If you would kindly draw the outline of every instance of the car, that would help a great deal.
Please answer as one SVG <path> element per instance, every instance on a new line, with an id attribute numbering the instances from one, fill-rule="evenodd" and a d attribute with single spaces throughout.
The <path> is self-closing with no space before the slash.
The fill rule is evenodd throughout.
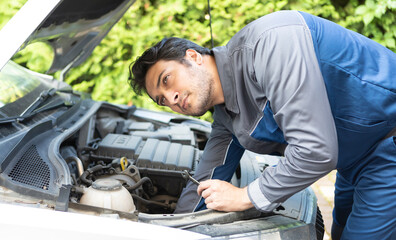
<path id="1" fill-rule="evenodd" d="M 93 239 L 301 239 L 322 239 L 324 232 L 323 220 L 312 189 L 308 188 L 294 195 L 272 212 L 264 213 L 254 209 L 238 212 L 221 212 L 208 209 L 199 212 L 179 214 L 173 213 L 180 194 L 199 162 L 211 130 L 211 124 L 200 119 L 130 106 L 92 100 L 88 94 L 75 91 L 66 83 L 46 74 L 37 73 L 17 64 L 9 59 L 22 47 L 33 41 L 45 41 L 53 47 L 55 55 L 49 72 L 60 71 L 64 73 L 83 62 L 134 1 L 128 0 L 75 1 L 49 0 L 29 0 L 0 32 L 0 47 L 2 53 L 0 59 L 0 187 L 0 233 L 7 239 L 39 238 L 44 239 L 72 239 L 76 238 Z M 281 160 L 281 156 L 261 155 L 246 151 L 231 181 L 235 186 L 244 187 L 258 177 L 267 166 L 274 165 Z"/>

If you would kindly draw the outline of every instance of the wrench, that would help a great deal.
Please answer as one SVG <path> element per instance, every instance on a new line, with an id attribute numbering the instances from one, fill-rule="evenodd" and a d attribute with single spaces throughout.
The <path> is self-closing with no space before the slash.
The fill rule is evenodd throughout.
<path id="1" fill-rule="evenodd" d="M 184 170 L 182 174 L 183 178 L 188 179 L 190 179 L 194 184 L 199 185 L 200 183 L 200 182 L 192 177 L 190 173 L 186 170 Z"/>

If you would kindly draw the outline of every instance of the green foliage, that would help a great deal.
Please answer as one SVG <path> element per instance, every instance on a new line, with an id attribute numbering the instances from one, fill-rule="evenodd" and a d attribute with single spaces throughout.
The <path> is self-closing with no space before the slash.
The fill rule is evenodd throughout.
<path id="1" fill-rule="evenodd" d="M 68 73 L 66 80 L 74 89 L 91 93 L 94 99 L 122 104 L 134 104 L 140 107 L 168 111 L 168 109 L 159 107 L 147 96 L 137 96 L 128 85 L 129 65 L 148 48 L 163 38 L 173 36 L 186 38 L 211 49 L 211 41 L 207 0 L 140 0 L 135 2 L 125 15 L 114 27 L 108 35 L 94 51 L 91 57 L 84 63 Z M 225 45 L 231 37 L 248 23 L 261 16 L 276 11 L 289 9 L 305 11 L 333 21 L 347 28 L 358 32 L 376 41 L 396 52 L 396 0 L 271 0 L 267 1 L 253 0 L 242 1 L 230 0 L 210 0 L 211 7 L 213 34 L 215 46 Z M 37 46 L 33 50 L 28 48 L 23 52 L 15 56 L 14 60 L 37 71 L 44 72 L 52 56 L 46 46 Z M 0 2 L 0 26 L 14 14 L 26 0 L 9 0 Z M 211 120 L 211 114 L 207 113 L 201 118 Z M 38 56 L 37 52 L 44 52 L 44 56 Z M 58 72 L 55 76 L 59 76 Z"/>
<path id="2" fill-rule="evenodd" d="M 42 73 L 49 69 L 53 55 L 52 50 L 47 44 L 39 42 L 29 45 L 15 54 L 14 59 L 20 64 L 34 71 L 40 72 Z M 12 17 L 28 0 L 8 0 L 6 1 L 0 1 L 0 30 Z"/>
<path id="3" fill-rule="evenodd" d="M 3 1 L 5 0 L 1 1 L 0 2 L 0 29 L 5 25 L 20 8 L 24 5 L 27 0 L 11 0 Z"/>
<path id="4" fill-rule="evenodd" d="M 359 32 L 368 37 L 376 41 L 394 51 L 396 50 L 396 23 L 396 0 L 367 0 L 364 4 L 360 5 L 356 1 L 352 7 L 356 7 L 354 10 L 354 15 L 352 15 L 346 20 L 348 20 L 345 24 L 347 28 Z"/>
<path id="5" fill-rule="evenodd" d="M 28 45 L 14 55 L 14 59 L 17 59 L 18 63 L 34 71 L 38 72 L 43 73 L 49 69 L 51 65 L 51 61 L 54 55 L 52 49 L 48 44 L 41 42 L 35 42 Z"/>

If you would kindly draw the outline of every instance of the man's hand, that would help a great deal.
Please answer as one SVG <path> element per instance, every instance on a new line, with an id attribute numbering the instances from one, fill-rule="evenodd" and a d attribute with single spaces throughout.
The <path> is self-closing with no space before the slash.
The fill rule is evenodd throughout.
<path id="1" fill-rule="evenodd" d="M 214 209 L 214 210 L 230 212 L 231 211 L 241 211 L 254 207 L 249 198 L 247 191 L 247 187 L 243 188 L 239 188 L 234 186 L 226 181 L 216 180 L 207 180 L 200 183 L 197 189 L 198 195 L 202 195 L 203 198 L 205 198 L 205 203 L 208 209 Z"/>

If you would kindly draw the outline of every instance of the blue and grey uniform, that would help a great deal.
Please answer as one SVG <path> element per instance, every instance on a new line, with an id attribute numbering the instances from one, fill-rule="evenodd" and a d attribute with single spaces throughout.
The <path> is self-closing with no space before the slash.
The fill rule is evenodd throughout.
<path id="1" fill-rule="evenodd" d="M 395 236 L 396 222 L 396 146 L 394 134 L 396 125 L 396 54 L 375 42 L 326 20 L 305 13 L 294 11 L 282 11 L 267 15 L 249 24 L 235 35 L 226 46 L 218 47 L 213 49 L 226 103 L 215 106 L 213 129 L 202 159 L 196 170 L 195 178 L 203 180 L 208 178 L 230 180 L 245 149 L 255 152 L 268 154 L 279 152 L 286 157 L 275 166 L 266 168 L 261 177 L 248 185 L 249 197 L 256 208 L 263 211 L 269 211 L 295 193 L 305 188 L 335 168 L 338 170 L 336 188 L 334 217 L 335 223 L 345 227 L 343 238 L 348 239 L 388 239 Z M 201 210 L 205 208 L 204 200 L 196 195 L 196 187 L 189 183 L 180 199 L 176 212 Z"/>

